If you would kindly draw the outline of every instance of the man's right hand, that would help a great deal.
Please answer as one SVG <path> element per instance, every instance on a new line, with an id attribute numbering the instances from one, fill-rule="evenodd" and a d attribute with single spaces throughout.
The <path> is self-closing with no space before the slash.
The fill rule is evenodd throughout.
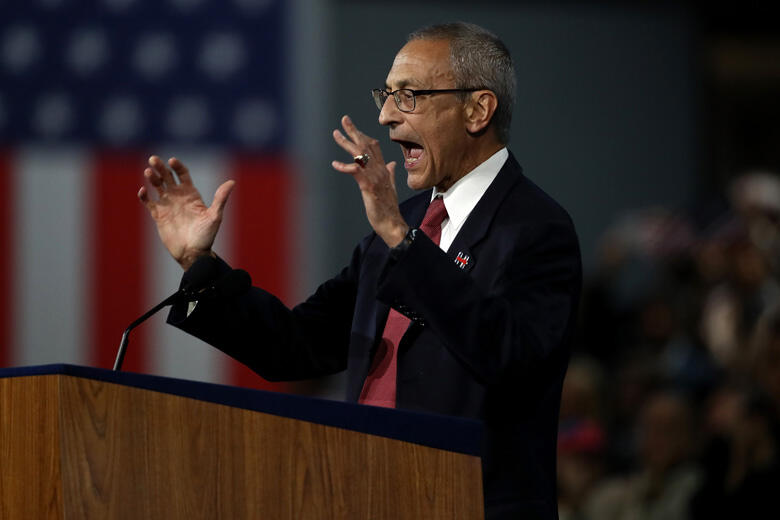
<path id="1" fill-rule="evenodd" d="M 157 156 L 151 156 L 148 161 L 149 167 L 145 169 L 144 176 L 158 193 L 158 200 L 151 200 L 146 185 L 140 188 L 138 196 L 156 223 L 158 233 L 164 245 L 177 262 L 186 270 L 201 256 L 213 253 L 211 249 L 221 222 L 224 207 L 235 183 L 232 179 L 227 181 L 217 188 L 211 207 L 207 207 L 191 180 L 188 169 L 176 158 L 170 158 L 167 165 Z"/>

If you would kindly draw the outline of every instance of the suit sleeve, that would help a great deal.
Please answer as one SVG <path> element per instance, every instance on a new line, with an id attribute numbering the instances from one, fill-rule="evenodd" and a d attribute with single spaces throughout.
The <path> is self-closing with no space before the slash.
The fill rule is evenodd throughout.
<path id="1" fill-rule="evenodd" d="M 350 264 L 335 277 L 322 284 L 312 296 L 290 310 L 275 296 L 257 287 L 252 287 L 242 294 L 231 297 L 218 297 L 198 302 L 194 310 L 187 316 L 187 304 L 175 305 L 168 317 L 169 323 L 201 339 L 246 365 L 267 380 L 276 381 L 304 379 L 338 372 L 346 368 L 349 341 L 356 296 L 356 286 L 362 252 L 372 237 L 368 237 L 355 249 Z M 222 261 L 221 274 L 231 268 Z"/>
<path id="2" fill-rule="evenodd" d="M 563 220 L 513 226 L 502 230 L 494 239 L 511 245 L 492 278 L 492 283 L 479 286 L 471 276 L 462 270 L 426 236 L 420 234 L 401 257 L 388 263 L 380 279 L 378 298 L 394 307 L 409 307 L 425 321 L 425 327 L 430 328 L 455 357 L 460 360 L 481 384 L 497 383 L 505 376 L 510 365 L 522 372 L 553 356 L 558 356 L 571 330 L 579 297 L 581 272 L 578 242 L 571 222 Z"/>

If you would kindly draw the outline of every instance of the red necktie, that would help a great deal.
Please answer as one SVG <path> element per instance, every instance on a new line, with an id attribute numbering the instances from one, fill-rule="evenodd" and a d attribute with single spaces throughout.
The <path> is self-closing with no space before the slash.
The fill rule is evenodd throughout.
<path id="1" fill-rule="evenodd" d="M 391 308 L 387 320 L 382 337 L 358 402 L 365 404 L 394 408 L 396 403 L 397 349 L 404 334 L 408 328 L 410 322 L 408 318 Z M 420 228 L 429 238 L 438 245 L 441 237 L 441 224 L 447 217 L 447 212 L 441 197 L 436 197 L 429 205 Z"/>

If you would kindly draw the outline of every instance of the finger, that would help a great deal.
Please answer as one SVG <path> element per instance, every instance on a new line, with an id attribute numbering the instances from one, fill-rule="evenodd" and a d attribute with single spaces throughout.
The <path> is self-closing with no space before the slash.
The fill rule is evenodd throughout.
<path id="1" fill-rule="evenodd" d="M 191 186 L 193 185 L 189 172 L 188 168 L 180 161 L 176 157 L 171 157 L 168 162 L 169 165 L 173 170 L 176 174 L 181 184 L 185 184 Z"/>
<path id="2" fill-rule="evenodd" d="M 349 116 L 346 115 L 342 117 L 342 125 L 347 134 L 352 141 L 357 152 L 351 152 L 353 156 L 360 154 L 368 153 L 373 158 L 382 160 L 382 156 L 378 141 L 374 138 L 358 130 Z"/>
<path id="3" fill-rule="evenodd" d="M 392 186 L 394 190 L 396 189 L 395 178 L 395 169 L 397 164 L 396 161 L 392 161 L 386 164 L 386 166 L 389 174 L 389 178 Z"/>
<path id="4" fill-rule="evenodd" d="M 139 199 L 144 205 L 148 204 L 150 200 L 148 194 L 148 192 L 145 186 L 142 186 L 139 190 L 137 194 L 137 195 Z"/>
<path id="5" fill-rule="evenodd" d="M 152 185 L 157 186 L 161 185 L 163 181 L 159 174 L 153 169 L 153 168 L 149 167 L 144 170 L 144 176 Z"/>
<path id="6" fill-rule="evenodd" d="M 176 184 L 170 169 L 167 167 L 160 157 L 154 155 L 149 158 L 149 165 L 157 175 L 161 178 L 163 183 L 170 185 L 174 185 Z"/>
<path id="7" fill-rule="evenodd" d="M 162 196 L 164 193 L 164 189 L 163 182 L 160 176 L 151 168 L 144 169 L 144 176 L 149 182 L 157 191 L 159 196 Z"/>
<path id="8" fill-rule="evenodd" d="M 359 146 L 348 139 L 338 130 L 333 130 L 333 137 L 336 143 L 343 149 L 353 157 L 360 154 L 365 152 L 359 148 Z"/>
<path id="9" fill-rule="evenodd" d="M 342 126 L 351 139 L 357 143 L 361 143 L 366 136 L 362 132 L 358 130 L 349 116 L 344 115 L 341 120 Z"/>
<path id="10" fill-rule="evenodd" d="M 340 172 L 349 174 L 354 175 L 360 172 L 361 168 L 355 163 L 345 163 L 338 161 L 333 160 L 331 164 L 334 169 Z"/>
<path id="11" fill-rule="evenodd" d="M 235 184 L 235 180 L 228 180 L 220 185 L 217 189 L 214 196 L 210 210 L 215 212 L 221 218 L 225 206 Z"/>
<path id="12" fill-rule="evenodd" d="M 147 209 L 154 218 L 155 213 L 156 202 L 150 199 L 148 191 L 144 185 L 139 190 L 137 194 L 138 197 L 141 202 Z"/>
<path id="13" fill-rule="evenodd" d="M 167 168 L 158 156 L 155 155 L 150 157 L 148 161 L 149 167 L 144 173 L 147 178 L 158 190 L 163 188 L 164 182 L 163 173 Z M 148 175 L 147 171 L 152 172 Z"/>

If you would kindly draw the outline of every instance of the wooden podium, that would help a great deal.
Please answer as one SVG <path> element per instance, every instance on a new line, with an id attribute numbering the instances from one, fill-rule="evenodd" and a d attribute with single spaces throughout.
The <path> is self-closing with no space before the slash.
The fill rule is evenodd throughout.
<path id="1" fill-rule="evenodd" d="M 67 365 L 0 369 L 0 519 L 116 519 L 246 519 L 483 519 L 480 449 L 481 425 L 475 421 L 357 405 L 225 386 Z"/>

